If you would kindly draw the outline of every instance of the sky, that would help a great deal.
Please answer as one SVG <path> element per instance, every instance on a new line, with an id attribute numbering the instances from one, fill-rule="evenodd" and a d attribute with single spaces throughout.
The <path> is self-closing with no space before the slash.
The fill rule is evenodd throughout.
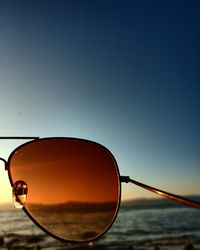
<path id="1" fill-rule="evenodd" d="M 200 91 L 200 14 L 200 2 L 196 0 L 159 0 L 128 0 L 122 1 L 106 0 L 44 1 L 22 0 L 16 1 L 0 0 L 0 136 L 38 136 L 43 137 L 60 136 L 84 138 L 95 141 L 107 147 L 113 154 L 119 166 L 121 175 L 128 175 L 138 181 L 181 195 L 200 194 Z M 0 165 L 1 185 L 0 203 L 10 201 L 11 191 L 2 161 Z M 122 199 L 127 199 L 152 196 L 148 193 L 130 184 L 123 184 Z M 6 159 L 15 147 L 25 141 L 6 141 L 0 140 L 0 156 Z"/>

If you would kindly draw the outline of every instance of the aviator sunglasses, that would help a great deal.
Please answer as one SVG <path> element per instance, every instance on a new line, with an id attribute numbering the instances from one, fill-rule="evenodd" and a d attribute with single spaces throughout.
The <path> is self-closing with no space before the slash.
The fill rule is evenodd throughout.
<path id="1" fill-rule="evenodd" d="M 116 160 L 110 151 L 105 147 L 95 142 L 83 139 L 61 137 L 49 138 L 29 137 L 0 137 L 0 139 L 24 139 L 29 141 L 16 148 L 11 154 L 7 160 L 0 158 L 5 164 L 5 170 L 7 170 L 10 182 L 13 192 L 13 200 L 14 204 L 17 208 L 21 208 L 36 225 L 52 237 L 66 242 L 79 243 L 90 242 L 98 238 L 107 232 L 115 220 L 119 209 L 121 197 L 121 183 L 131 183 L 166 197 L 196 208 L 200 208 L 200 203 L 147 185 L 134 180 L 127 176 L 120 176 L 119 169 Z"/>

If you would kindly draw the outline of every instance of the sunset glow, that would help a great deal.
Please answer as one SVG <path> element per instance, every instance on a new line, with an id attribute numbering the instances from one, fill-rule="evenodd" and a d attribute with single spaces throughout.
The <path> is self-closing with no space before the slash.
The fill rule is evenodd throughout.
<path id="1" fill-rule="evenodd" d="M 200 77 L 199 64 L 200 53 L 199 44 L 200 11 L 199 1 L 61 1 L 29 1 L 0 1 L 0 115 L 0 136 L 12 136 L 67 137 L 82 138 L 99 143 L 109 149 L 115 157 L 121 175 L 129 176 L 133 179 L 169 192 L 181 195 L 200 195 L 200 88 L 199 81 Z M 45 201 L 51 203 L 62 201 L 62 192 L 68 193 L 66 200 L 81 200 L 84 195 L 92 202 L 95 193 L 99 193 L 99 200 L 110 201 L 113 193 L 108 192 L 108 181 L 103 187 L 100 195 L 98 188 L 91 190 L 91 185 L 100 185 L 100 179 L 107 177 L 112 180 L 112 175 L 105 176 L 101 171 L 96 173 L 98 178 L 92 179 L 88 173 L 84 176 L 75 171 L 76 157 L 67 161 L 73 163 L 72 175 L 76 177 L 77 187 L 76 194 L 71 177 L 51 171 L 57 164 L 62 170 L 62 160 L 59 154 L 51 151 L 50 171 L 48 174 L 43 166 L 43 162 L 33 162 L 38 158 L 33 155 L 25 171 L 29 183 L 34 178 L 40 185 L 35 184 L 33 189 L 29 194 L 34 202 Z M 0 203 L 12 202 L 12 193 L 3 162 L 0 162 Z M 135 186 L 123 183 L 122 188 L 122 200 L 146 197 L 156 197 L 152 193 Z M 27 141 L 21 140 L 0 140 L 0 156 L 6 160 L 16 147 Z M 16 165 L 20 173 L 15 173 L 16 179 L 23 178 L 22 167 Z M 40 187 L 45 179 L 51 182 L 51 186 Z M 67 182 L 66 186 L 61 192 L 59 188 Z M 84 178 L 84 190 L 80 184 Z M 40 171 L 33 171 L 33 166 Z M 90 161 L 89 156 L 85 161 Z"/>

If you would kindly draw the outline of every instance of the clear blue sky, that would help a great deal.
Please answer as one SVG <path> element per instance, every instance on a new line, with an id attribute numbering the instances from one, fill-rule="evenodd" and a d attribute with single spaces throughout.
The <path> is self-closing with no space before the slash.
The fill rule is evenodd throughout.
<path id="1" fill-rule="evenodd" d="M 79 137 L 97 141 L 110 149 L 116 158 L 122 175 L 130 175 L 135 179 L 180 194 L 200 194 L 200 48 L 200 1 L 155 0 L 121 1 L 114 0 L 68 1 L 32 1 L 5 1 L 1 0 L 0 6 L 0 132 L 2 136 L 8 135 L 59 136 Z M 124 191 L 124 198 L 128 198 L 146 195 L 132 187 L 125 186 Z M 7 154 L 6 147 L 1 146 L 0 155 Z"/>

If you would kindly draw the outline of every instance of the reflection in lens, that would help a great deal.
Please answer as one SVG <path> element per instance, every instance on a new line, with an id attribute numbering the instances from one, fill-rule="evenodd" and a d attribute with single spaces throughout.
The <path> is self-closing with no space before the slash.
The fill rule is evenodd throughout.
<path id="1" fill-rule="evenodd" d="M 52 138 L 35 141 L 18 148 L 12 155 L 9 161 L 10 165 L 10 174 L 12 183 L 18 180 L 22 180 L 27 183 L 29 191 L 26 200 L 25 208 L 32 217 L 47 231 L 57 237 L 65 240 L 81 242 L 84 241 L 89 241 L 103 234 L 110 226 L 114 220 L 119 206 L 120 186 L 118 169 L 115 160 L 108 150 L 98 144 L 84 140 L 67 138 L 53 139 Z"/>

